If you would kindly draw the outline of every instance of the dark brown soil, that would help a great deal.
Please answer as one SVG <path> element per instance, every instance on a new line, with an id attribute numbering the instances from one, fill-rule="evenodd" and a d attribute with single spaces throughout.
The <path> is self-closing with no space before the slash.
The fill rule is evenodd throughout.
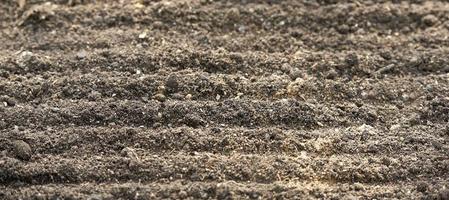
<path id="1" fill-rule="evenodd" d="M 35 0 L 19 1 L 5 0 L 0 6 L 0 199 L 327 199 L 449 199 L 449 1 L 398 0 L 344 1 L 320 0 L 231 0 L 223 1 L 201 0 L 171 1 L 129 0 Z"/>

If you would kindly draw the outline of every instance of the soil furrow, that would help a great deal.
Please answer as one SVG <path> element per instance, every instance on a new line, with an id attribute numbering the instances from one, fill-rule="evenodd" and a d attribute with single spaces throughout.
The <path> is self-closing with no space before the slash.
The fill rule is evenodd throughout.
<path id="1" fill-rule="evenodd" d="M 306 77 L 292 80 L 290 76 L 284 74 L 256 77 L 242 77 L 238 75 L 197 73 L 187 70 L 178 73 L 152 74 L 132 74 L 117 72 L 107 72 L 87 74 L 77 72 L 38 76 L 16 76 L 6 80 L 0 80 L 0 95 L 5 95 L 15 99 L 19 103 L 33 102 L 42 103 L 56 99 L 65 99 L 98 101 L 104 98 L 113 98 L 119 100 L 144 100 L 158 99 L 162 94 L 165 99 L 207 101 L 221 101 L 239 98 L 243 99 L 276 100 L 291 98 L 306 100 L 312 99 L 318 102 L 326 103 L 337 102 L 343 100 L 359 104 L 390 104 L 403 107 L 436 98 L 449 91 L 442 83 L 447 84 L 449 80 L 446 76 L 435 77 L 430 82 L 427 78 L 415 77 L 387 77 L 358 80 L 353 80 L 341 83 L 339 78 L 329 79 L 313 77 Z M 170 87 L 166 84 L 169 79 L 173 80 L 177 87 Z"/>
<path id="2" fill-rule="evenodd" d="M 205 153 L 169 155 L 139 153 L 134 152 L 134 154 L 121 157 L 85 156 L 74 158 L 64 158 L 57 156 L 42 155 L 27 164 L 13 159 L 3 159 L 0 179 L 2 184 L 8 184 L 16 182 L 23 182 L 29 184 L 76 183 L 88 181 L 102 182 L 107 181 L 127 181 L 132 180 L 151 181 L 162 180 L 213 181 L 232 180 L 240 182 L 247 181 L 261 183 L 271 183 L 275 181 L 290 180 L 324 180 L 343 183 L 360 182 L 369 183 L 378 182 L 382 183 L 436 176 L 445 177 L 449 166 L 445 157 L 435 157 L 431 159 L 423 160 L 416 156 L 401 156 L 397 157 L 342 155 L 326 157 L 315 157 L 303 156 L 299 157 L 273 156 L 234 154 L 227 156 Z"/>
<path id="3" fill-rule="evenodd" d="M 402 116 L 397 113 L 398 108 L 364 105 L 359 107 L 355 105 L 351 106 L 316 104 L 290 99 L 286 99 L 275 101 L 265 101 L 232 99 L 221 102 L 211 101 L 172 101 L 160 102 L 152 100 L 147 102 L 137 101 L 119 101 L 111 100 L 100 102 L 65 100 L 57 101 L 46 104 L 33 105 L 27 104 L 4 108 L 0 110 L 2 114 L 2 129 L 11 128 L 15 126 L 41 128 L 58 125 L 79 126 L 128 125 L 133 126 L 156 127 L 160 126 L 169 127 L 183 125 L 193 127 L 225 126 L 262 127 L 286 127 L 303 129 L 366 124 L 374 126 L 393 125 L 393 121 L 402 120 L 412 124 L 420 124 L 426 121 L 439 122 L 447 121 L 445 115 L 448 106 L 447 102 L 433 101 L 427 105 L 428 109 L 424 111 L 413 111 L 407 116 Z"/>
<path id="4" fill-rule="evenodd" d="M 311 131 L 302 131 L 287 129 L 271 128 L 265 129 L 225 128 L 221 127 L 201 128 L 179 127 L 180 128 L 151 129 L 131 127 L 77 127 L 62 129 L 51 127 L 44 131 L 26 130 L 13 130 L 5 133 L 0 139 L 2 146 L 0 150 L 7 150 L 13 139 L 22 139 L 30 143 L 34 153 L 60 155 L 65 157 L 73 155 L 80 156 L 87 154 L 118 155 L 126 147 L 135 148 L 152 152 L 164 154 L 178 152 L 207 152 L 226 155 L 237 153 L 271 154 L 276 153 L 291 155 L 310 154 L 328 155 L 339 154 L 395 155 L 400 152 L 417 153 L 423 156 L 427 155 L 424 149 L 434 149 L 433 155 L 448 156 L 449 144 L 445 140 L 444 136 L 446 130 L 437 128 L 429 128 L 424 126 L 419 130 L 410 130 L 410 126 L 397 124 L 388 130 L 380 130 L 367 125 L 356 127 L 349 127 L 345 129 L 319 129 Z M 435 135 L 423 137 L 423 132 L 433 132 Z M 399 145 L 395 141 L 403 141 Z"/>
<path id="5" fill-rule="evenodd" d="M 356 185 L 343 183 L 337 185 L 321 181 L 301 182 L 284 182 L 280 181 L 270 184 L 250 183 L 230 181 L 216 182 L 194 182 L 174 181 L 170 183 L 140 183 L 136 182 L 118 183 L 83 183 L 82 186 L 71 184 L 61 184 L 56 187 L 52 184 L 27 187 L 4 187 L 0 186 L 0 194 L 14 199 L 14 197 L 37 198 L 67 198 L 84 199 L 93 198 L 112 199 L 117 198 L 130 199 L 167 198 L 175 199 L 186 198 L 203 198 L 224 199 L 234 197 L 240 199 L 252 199 L 256 198 L 269 199 L 275 198 L 286 199 L 302 199 L 321 198 L 350 198 L 356 195 L 367 199 L 392 198 L 423 198 L 426 196 L 414 190 L 415 185 L 412 185 L 407 182 L 399 182 L 396 184 L 387 184 L 377 185 L 358 183 Z M 385 190 L 391 189 L 396 190 L 406 190 L 410 193 L 385 193 Z M 437 189 L 432 189 L 433 197 L 437 198 L 445 193 L 439 194 Z M 32 192 L 23 195 L 20 193 L 28 190 Z M 348 191 L 355 195 L 347 195 Z M 366 191 L 372 191 L 372 193 L 366 193 Z M 440 180 L 439 185 L 443 185 Z"/>

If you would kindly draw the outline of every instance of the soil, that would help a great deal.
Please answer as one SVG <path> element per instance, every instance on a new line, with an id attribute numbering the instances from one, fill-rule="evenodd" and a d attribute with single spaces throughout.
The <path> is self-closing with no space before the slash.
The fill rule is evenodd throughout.
<path id="1" fill-rule="evenodd" d="M 114 0 L 5 0 L 0 6 L 0 199 L 324 199 L 449 199 L 449 2 L 444 0 L 425 1 L 385 0 L 358 1 L 308 0 L 231 0 L 223 1 L 203 0 L 161 1 L 139 0 L 134 1 Z"/>

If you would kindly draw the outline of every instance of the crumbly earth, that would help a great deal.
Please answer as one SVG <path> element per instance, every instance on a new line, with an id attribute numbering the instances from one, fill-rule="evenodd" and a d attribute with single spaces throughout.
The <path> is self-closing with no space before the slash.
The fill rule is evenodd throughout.
<path id="1" fill-rule="evenodd" d="M 3 0 L 0 8 L 0 199 L 440 199 L 449 200 L 449 2 L 445 0 L 374 0 L 366 1 L 344 0 L 182 0 L 178 1 L 160 0 Z"/>

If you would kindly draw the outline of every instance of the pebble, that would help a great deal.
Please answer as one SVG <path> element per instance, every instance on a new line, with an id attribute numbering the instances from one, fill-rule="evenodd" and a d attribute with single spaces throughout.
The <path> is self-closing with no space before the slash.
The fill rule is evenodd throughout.
<path id="1" fill-rule="evenodd" d="M 372 133 L 374 129 L 372 126 L 365 124 L 364 124 L 360 126 L 356 129 L 362 133 Z"/>
<path id="2" fill-rule="evenodd" d="M 199 116 L 191 114 L 187 114 L 184 118 L 183 122 L 184 122 L 185 125 L 195 128 L 201 126 L 203 126 L 207 123 Z"/>
<path id="3" fill-rule="evenodd" d="M 289 72 L 292 67 L 289 63 L 285 63 L 283 64 L 282 64 L 280 69 L 281 69 L 282 72 L 287 73 Z"/>
<path id="4" fill-rule="evenodd" d="M 292 80 L 296 80 L 297 78 L 302 77 L 301 71 L 297 68 L 291 68 L 289 72 L 289 75 Z"/>
<path id="5" fill-rule="evenodd" d="M 337 27 L 337 31 L 341 34 L 348 34 L 350 31 L 350 27 L 348 25 L 344 24 L 341 25 Z"/>
<path id="6" fill-rule="evenodd" d="M 175 75 L 171 75 L 167 80 L 165 84 L 165 86 L 168 92 L 173 92 L 177 90 L 179 86 L 179 84 L 177 80 L 177 77 Z"/>
<path id="7" fill-rule="evenodd" d="M 217 127 L 214 127 L 210 130 L 214 133 L 221 133 L 221 129 Z"/>
<path id="8" fill-rule="evenodd" d="M 140 38 L 138 39 L 143 39 L 147 37 L 147 32 L 145 31 L 143 32 L 141 34 L 140 33 L 138 37 Z"/>
<path id="9" fill-rule="evenodd" d="M 238 31 L 241 33 L 245 33 L 246 31 L 246 27 L 242 25 L 243 26 L 239 26 L 238 29 Z"/>
<path id="10" fill-rule="evenodd" d="M 179 197 L 182 198 L 187 198 L 188 197 L 188 193 L 186 191 L 182 190 L 179 192 Z"/>
<path id="11" fill-rule="evenodd" d="M 364 190 L 364 186 L 360 183 L 354 183 L 354 188 L 356 191 L 360 191 Z"/>
<path id="12" fill-rule="evenodd" d="M 134 149 L 133 149 L 129 147 L 124 147 L 126 148 L 123 148 L 121 152 L 122 156 L 127 157 L 131 159 L 139 160 L 138 156 Z"/>
<path id="13" fill-rule="evenodd" d="M 345 59 L 346 64 L 350 66 L 355 66 L 359 64 L 359 60 L 357 55 L 355 54 L 348 54 Z"/>
<path id="14" fill-rule="evenodd" d="M 32 52 L 28 51 L 22 51 L 24 52 L 20 53 L 20 57 L 19 57 L 21 60 L 26 62 L 27 61 L 31 60 L 31 59 L 34 55 Z"/>
<path id="15" fill-rule="evenodd" d="M 19 8 L 22 9 L 24 8 L 26 4 L 26 0 L 18 0 L 17 3 L 19 4 Z"/>
<path id="16" fill-rule="evenodd" d="M 14 106 L 16 105 L 16 101 L 12 98 L 7 96 L 3 96 L 5 97 L 2 97 L 1 101 L 4 102 L 5 106 L 15 107 Z"/>
<path id="17" fill-rule="evenodd" d="M 141 162 L 135 150 L 131 148 L 127 147 L 125 147 L 121 152 L 122 156 L 127 157 L 128 159 L 128 167 L 130 167 L 132 169 L 137 169 L 141 163 Z"/>
<path id="18" fill-rule="evenodd" d="M 390 64 L 390 65 L 385 66 L 381 68 L 374 73 L 378 74 L 386 74 L 394 70 L 395 66 L 394 64 Z"/>
<path id="19" fill-rule="evenodd" d="M 87 57 L 87 51 L 86 50 L 82 50 L 78 52 L 77 52 L 76 56 L 78 59 L 82 59 L 86 57 Z"/>
<path id="20" fill-rule="evenodd" d="M 386 51 L 382 51 L 381 53 L 380 51 L 380 55 L 383 59 L 387 60 L 391 60 L 392 58 L 392 56 L 390 52 Z"/>
<path id="21" fill-rule="evenodd" d="M 162 126 L 162 124 L 158 122 L 155 122 L 152 126 L 153 128 L 157 128 Z"/>
<path id="22" fill-rule="evenodd" d="M 333 69 L 332 69 L 328 71 L 326 75 L 326 78 L 329 79 L 335 79 L 338 75 L 337 71 Z"/>
<path id="23" fill-rule="evenodd" d="M 156 96 L 155 94 L 153 98 L 161 102 L 164 102 L 166 100 L 166 96 L 163 94 L 156 94 Z"/>
<path id="24" fill-rule="evenodd" d="M 417 185 L 417 189 L 416 187 L 417 191 L 418 191 L 423 193 L 427 191 L 428 187 L 428 184 L 424 182 L 419 182 Z"/>
<path id="25" fill-rule="evenodd" d="M 236 8 L 231 8 L 227 13 L 227 18 L 230 20 L 234 21 L 238 21 L 240 18 L 240 11 Z"/>
<path id="26" fill-rule="evenodd" d="M 437 17 L 431 14 L 430 14 L 428 15 L 427 15 L 422 18 L 422 22 L 426 25 L 428 26 L 432 26 L 436 24 L 439 21 Z"/>
<path id="27" fill-rule="evenodd" d="M 31 148 L 28 143 L 27 143 L 22 140 L 16 140 L 12 142 L 12 152 L 16 158 L 27 161 L 28 160 L 30 160 L 32 155 L 32 151 Z"/>

